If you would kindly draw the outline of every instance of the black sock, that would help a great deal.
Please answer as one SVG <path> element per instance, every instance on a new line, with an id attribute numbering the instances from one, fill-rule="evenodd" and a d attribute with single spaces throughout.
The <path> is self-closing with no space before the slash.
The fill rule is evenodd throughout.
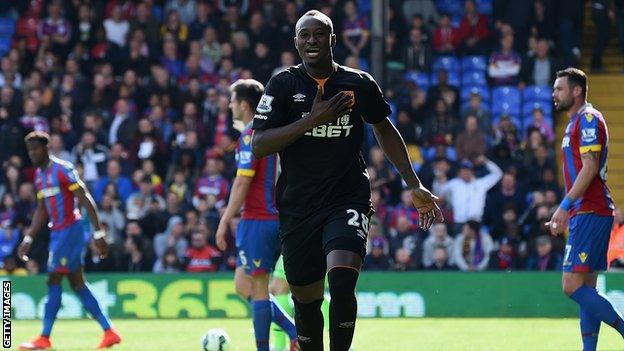
<path id="1" fill-rule="evenodd" d="M 330 331 L 330 351 L 348 351 L 351 345 L 355 328 L 355 324 L 357 312 L 357 303 L 355 295 L 355 288 L 359 274 L 357 270 L 351 268 L 337 267 L 332 269 L 327 273 L 331 298 L 329 311 Z"/>
<path id="2" fill-rule="evenodd" d="M 323 351 L 323 316 L 320 308 L 323 301 L 323 299 L 317 300 L 306 304 L 298 302 L 293 296 L 295 311 L 295 321 L 299 343 L 302 351 Z"/>

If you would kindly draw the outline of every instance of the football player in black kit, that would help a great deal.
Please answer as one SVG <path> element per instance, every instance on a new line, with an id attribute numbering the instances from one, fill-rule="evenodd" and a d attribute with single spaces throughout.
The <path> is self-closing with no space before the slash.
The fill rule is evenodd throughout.
<path id="1" fill-rule="evenodd" d="M 257 107 L 253 125 L 252 151 L 259 158 L 279 151 L 282 172 L 277 182 L 277 201 L 280 214 L 280 236 L 286 276 L 291 289 L 295 306 L 295 319 L 300 346 L 303 351 L 323 350 L 323 319 L 320 307 L 323 300 L 325 274 L 328 278 L 330 297 L 330 350 L 335 351 L 346 351 L 350 348 L 354 331 L 357 309 L 355 289 L 365 252 L 369 220 L 373 212 L 370 200 L 370 184 L 361 151 L 364 134 L 364 122 L 372 124 L 376 138 L 389 159 L 394 164 L 411 191 L 412 199 L 419 213 L 419 224 L 426 231 L 435 220 L 444 220 L 436 203 L 437 197 L 424 187 L 414 172 L 401 136 L 388 119 L 391 110 L 376 82 L 368 73 L 338 65 L 333 60 L 332 48 L 337 44 L 331 20 L 319 11 L 313 10 L 303 15 L 296 24 L 294 44 L 304 64 L 288 68 L 271 78 Z"/>

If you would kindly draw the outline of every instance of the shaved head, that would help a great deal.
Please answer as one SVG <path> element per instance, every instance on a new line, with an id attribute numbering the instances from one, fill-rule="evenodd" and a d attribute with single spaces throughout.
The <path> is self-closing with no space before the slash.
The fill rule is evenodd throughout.
<path id="1" fill-rule="evenodd" d="M 297 21 L 295 29 L 296 34 L 299 30 L 301 25 L 306 19 L 310 18 L 314 18 L 323 23 L 330 28 L 330 33 L 333 34 L 333 22 L 328 16 L 321 12 L 317 10 L 310 10 L 300 17 L 301 18 Z"/>

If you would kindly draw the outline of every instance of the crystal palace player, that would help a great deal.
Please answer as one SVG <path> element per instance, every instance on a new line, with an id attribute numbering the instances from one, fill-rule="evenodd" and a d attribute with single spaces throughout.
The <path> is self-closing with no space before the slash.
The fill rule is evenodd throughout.
<path id="1" fill-rule="evenodd" d="M 607 251 L 613 220 L 614 205 L 606 184 L 608 141 L 608 133 L 604 117 L 586 101 L 587 87 L 587 77 L 581 70 L 569 68 L 558 72 L 554 87 L 553 98 L 556 109 L 567 113 L 570 118 L 562 141 L 563 167 L 565 185 L 567 193 L 549 223 L 552 235 L 564 232 L 569 223 L 569 236 L 565 251 L 563 267 L 563 291 L 580 306 L 580 325 L 584 350 L 596 350 L 601 320 L 611 326 L 624 336 L 624 323 L 620 315 L 609 302 L 596 291 L 597 272 L 607 269 Z"/>
<path id="2" fill-rule="evenodd" d="M 370 186 L 361 152 L 364 132 L 364 121 L 373 125 L 376 137 L 388 157 L 398 169 L 411 190 L 412 199 L 420 214 L 420 224 L 425 230 L 441 215 L 434 196 L 423 186 L 413 170 L 402 138 L 387 117 L 391 111 L 378 86 L 370 74 L 338 65 L 333 60 L 332 49 L 336 42 L 332 21 L 325 15 L 313 10 L 303 15 L 296 24 L 294 44 L 304 64 L 291 67 L 271 78 L 257 107 L 253 125 L 253 153 L 259 157 L 279 152 L 282 172 L 277 183 L 277 199 L 280 212 L 280 236 L 285 269 L 295 305 L 295 319 L 301 350 L 322 350 L 323 319 L 320 308 L 323 299 L 324 281 L 327 272 L 331 298 L 330 309 L 330 345 L 332 351 L 347 351 L 351 343 L 355 325 L 357 305 L 354 291 L 365 251 L 369 219 L 372 213 L 370 198 Z"/>
<path id="3" fill-rule="evenodd" d="M 230 106 L 234 120 L 245 124 L 240 137 L 237 153 L 237 171 L 231 192 L 228 205 L 220 221 L 216 235 L 217 244 L 220 250 L 225 250 L 227 245 L 225 237 L 231 219 L 242 209 L 241 220 L 238 225 L 236 236 L 236 245 L 238 254 L 235 278 L 236 291 L 245 299 L 251 298 L 252 302 L 254 332 L 258 351 L 268 351 L 271 320 L 285 330 L 291 339 L 290 350 L 295 351 L 297 347 L 296 330 L 293 322 L 274 300 L 269 298 L 269 275 L 274 269 L 279 254 L 278 217 L 274 196 L 277 173 L 277 154 L 269 155 L 260 159 L 253 157 L 251 150 L 251 125 L 254 114 L 254 109 L 263 94 L 264 88 L 260 82 L 250 79 L 241 79 L 231 85 L 231 99 Z"/>
<path id="4" fill-rule="evenodd" d="M 79 297 L 84 307 L 98 322 L 104 330 L 104 337 L 97 348 L 107 348 L 122 341 L 120 336 L 111 326 L 109 319 L 103 314 L 97 301 L 85 283 L 83 272 L 83 256 L 86 245 L 82 220 L 75 198 L 77 198 L 81 207 L 87 208 L 89 217 L 95 229 L 93 236 L 100 255 L 104 258 L 107 254 L 107 245 L 105 239 L 105 233 L 101 228 L 95 204 L 85 185 L 78 177 L 73 165 L 49 155 L 48 148 L 48 134 L 40 132 L 32 132 L 25 137 L 29 157 L 36 168 L 35 183 L 37 194 L 37 205 L 30 227 L 26 229 L 23 241 L 18 250 L 18 255 L 25 259 L 34 237 L 47 224 L 51 231 L 50 236 L 48 267 L 48 288 L 47 301 L 44 308 L 43 329 L 41 335 L 32 341 L 20 345 L 21 350 L 40 350 L 52 348 L 49 337 L 58 311 L 61 306 L 61 296 L 62 292 L 61 279 L 66 274 L 72 288 Z"/>

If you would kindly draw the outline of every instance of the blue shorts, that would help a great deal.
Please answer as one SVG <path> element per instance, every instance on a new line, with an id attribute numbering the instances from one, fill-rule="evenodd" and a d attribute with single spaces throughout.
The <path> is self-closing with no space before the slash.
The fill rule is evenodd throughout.
<path id="1" fill-rule="evenodd" d="M 280 252 L 279 239 L 279 224 L 278 220 L 260 220 L 242 219 L 238 225 L 236 237 L 236 245 L 238 252 L 237 263 L 237 267 L 244 267 L 245 271 L 248 275 L 254 275 L 269 274 L 273 271 Z"/>
<path id="2" fill-rule="evenodd" d="M 600 216 L 591 214 L 579 214 L 571 218 L 569 222 L 570 234 L 565 249 L 563 268 L 564 272 L 582 273 L 586 272 L 603 271 L 607 269 L 607 257 L 608 245 L 613 224 L 614 216 Z"/>
<path id="3" fill-rule="evenodd" d="M 50 236 L 48 264 L 48 272 L 54 272 L 67 273 L 77 271 L 84 263 L 84 253 L 86 246 L 84 230 L 84 226 L 81 219 L 62 230 L 51 231 Z"/>

